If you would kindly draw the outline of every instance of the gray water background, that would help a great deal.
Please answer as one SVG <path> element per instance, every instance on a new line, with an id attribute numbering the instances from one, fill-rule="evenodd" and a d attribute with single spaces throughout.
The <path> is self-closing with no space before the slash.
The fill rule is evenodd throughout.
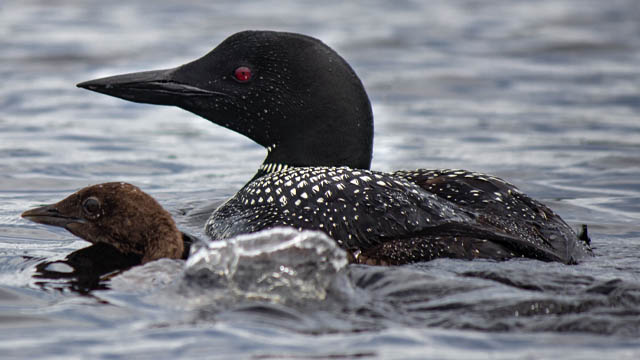
<path id="1" fill-rule="evenodd" d="M 632 0 L 458 1 L 184 1 L 4 1 L 0 2 L 0 336 L 0 358 L 352 358 L 491 358 L 636 359 L 640 354 L 640 92 L 640 2 Z M 379 170 L 419 168 L 461 168 L 499 175 L 556 210 L 570 225 L 588 224 L 596 257 L 574 267 L 526 260 L 501 263 L 446 260 L 395 268 L 347 267 L 345 279 L 355 289 L 340 307 L 337 298 L 322 304 L 278 304 L 244 301 L 235 306 L 182 304 L 182 297 L 153 291 L 169 281 L 180 265 L 160 263 L 153 280 L 137 279 L 138 286 L 120 285 L 85 296 L 69 290 L 64 282 L 34 280 L 35 264 L 60 258 L 88 244 L 64 231 L 29 223 L 18 216 L 24 209 L 55 201 L 88 184 L 118 180 L 134 183 L 153 195 L 172 212 L 183 229 L 201 236 L 203 231 L 185 213 L 232 195 L 254 174 L 266 152 L 247 139 L 179 109 L 135 104 L 74 88 L 76 83 L 101 76 L 176 66 L 202 56 L 231 33 L 246 29 L 267 29 L 300 32 L 322 39 L 350 62 L 363 81 L 371 97 L 376 120 L 373 168 Z"/>

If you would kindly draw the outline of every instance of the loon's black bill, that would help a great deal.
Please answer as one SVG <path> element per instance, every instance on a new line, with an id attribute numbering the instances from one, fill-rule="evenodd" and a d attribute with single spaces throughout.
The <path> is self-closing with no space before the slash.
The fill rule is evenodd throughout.
<path id="1" fill-rule="evenodd" d="M 29 210 L 22 213 L 21 216 L 22 217 L 33 222 L 48 225 L 66 228 L 71 223 L 82 223 L 84 220 L 62 214 L 58 209 L 56 204 L 52 204 Z"/>
<path id="2" fill-rule="evenodd" d="M 125 74 L 91 80 L 77 84 L 78 87 L 90 90 L 135 102 L 162 105 L 179 105 L 180 99 L 185 97 L 220 96 L 226 95 L 219 92 L 204 89 L 179 81 L 175 76 L 177 68 L 171 69 L 148 71 Z"/>

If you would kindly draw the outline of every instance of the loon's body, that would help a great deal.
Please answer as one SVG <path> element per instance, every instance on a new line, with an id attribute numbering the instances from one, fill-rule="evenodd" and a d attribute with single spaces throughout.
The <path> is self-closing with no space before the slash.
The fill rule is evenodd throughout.
<path id="1" fill-rule="evenodd" d="M 291 226 L 299 229 L 321 230 L 333 238 L 350 253 L 352 261 L 371 264 L 398 264 L 430 260 L 438 257 L 507 259 L 517 257 L 527 257 L 541 260 L 574 263 L 588 252 L 567 224 L 545 206 L 528 197 L 500 179 L 458 170 L 418 170 L 411 172 L 386 173 L 342 167 L 306 167 L 288 169 L 267 174 L 251 182 L 214 212 L 206 226 L 207 233 L 214 239 L 222 239 L 279 226 Z M 505 213 L 491 209 L 508 209 Z"/>
<path id="2" fill-rule="evenodd" d="M 204 57 L 176 68 L 115 76 L 86 82 L 77 86 L 138 102 L 178 106 L 250 138 L 267 149 L 267 157 L 252 180 L 237 194 L 213 213 L 206 226 L 207 233 L 217 239 L 282 225 L 305 229 L 323 230 L 351 252 L 355 261 L 398 264 L 444 257 L 505 259 L 519 256 L 572 264 L 591 253 L 589 248 L 560 217 L 545 206 L 521 193 L 513 186 L 495 177 L 458 170 L 434 170 L 400 171 L 388 174 L 368 171 L 372 159 L 373 118 L 369 100 L 362 84 L 353 70 L 336 52 L 318 40 L 304 35 L 266 31 L 246 31 L 232 35 Z M 331 205 L 332 213 L 322 210 Z M 365 182 L 360 176 L 373 179 Z"/>

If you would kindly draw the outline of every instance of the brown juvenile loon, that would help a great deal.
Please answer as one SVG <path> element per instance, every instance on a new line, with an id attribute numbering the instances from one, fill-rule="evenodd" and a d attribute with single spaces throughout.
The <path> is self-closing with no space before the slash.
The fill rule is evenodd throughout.
<path id="1" fill-rule="evenodd" d="M 462 170 L 422 170 L 385 173 L 369 171 L 372 156 L 373 117 L 369 100 L 361 81 L 346 61 L 321 41 L 304 35 L 269 31 L 244 31 L 231 36 L 202 58 L 176 68 L 121 75 L 84 82 L 77 86 L 136 102 L 178 106 L 248 137 L 267 149 L 267 155 L 254 178 L 231 199 L 213 213 L 206 225 L 206 231 L 214 240 L 281 225 L 324 231 L 360 261 L 398 264 L 432 259 L 437 257 L 506 259 L 518 256 L 572 264 L 591 254 L 591 249 L 561 218 L 547 207 L 522 193 L 514 186 L 493 176 Z"/>
<path id="2" fill-rule="evenodd" d="M 186 245 L 184 234 L 178 230 L 171 216 L 158 202 L 135 186 L 127 183 L 113 182 L 85 187 L 57 203 L 25 211 L 21 216 L 33 222 L 65 228 L 73 234 L 93 244 L 108 244 L 123 254 L 136 256 L 141 264 L 162 258 L 186 258 L 188 243 Z"/>

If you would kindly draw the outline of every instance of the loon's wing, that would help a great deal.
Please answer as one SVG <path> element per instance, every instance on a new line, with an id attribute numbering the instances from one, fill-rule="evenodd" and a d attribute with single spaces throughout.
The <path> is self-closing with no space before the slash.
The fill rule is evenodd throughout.
<path id="1" fill-rule="evenodd" d="M 524 194 L 514 186 L 496 177 L 462 170 L 427 170 L 422 169 L 414 171 L 398 171 L 393 174 L 418 185 L 425 190 L 455 204 L 469 213 L 474 215 L 477 223 L 486 228 L 530 242 L 537 249 L 552 252 L 564 263 L 572 263 L 591 254 L 591 250 L 573 231 L 563 220 L 548 207 Z"/>
<path id="2" fill-rule="evenodd" d="M 523 257 L 546 261 L 567 262 L 550 249 L 537 246 L 524 239 L 486 229 L 474 224 L 452 223 L 447 223 L 425 229 L 418 233 L 407 234 L 405 237 L 379 238 L 379 244 L 358 253 L 354 258 L 354 262 L 372 264 L 389 264 L 393 265 L 432 260 L 438 258 L 483 259 L 505 260 L 512 258 Z"/>

